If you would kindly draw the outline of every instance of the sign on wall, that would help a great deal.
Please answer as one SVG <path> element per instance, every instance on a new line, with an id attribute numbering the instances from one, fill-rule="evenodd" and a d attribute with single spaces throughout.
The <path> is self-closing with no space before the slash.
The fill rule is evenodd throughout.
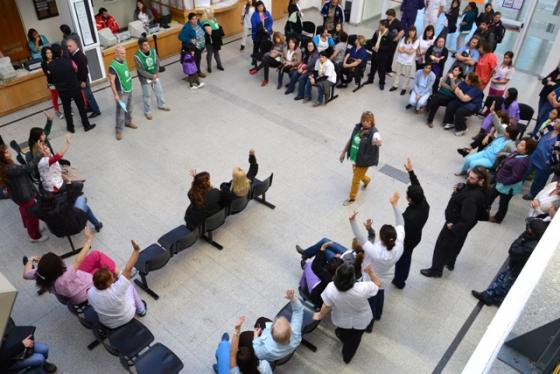
<path id="1" fill-rule="evenodd" d="M 36 11 L 37 17 L 40 20 L 57 16 L 59 15 L 57 6 L 55 0 L 32 0 Z"/>
<path id="2" fill-rule="evenodd" d="M 519 10 L 522 8 L 523 4 L 523 0 L 503 0 L 502 7 L 509 8 L 517 10 Z"/>

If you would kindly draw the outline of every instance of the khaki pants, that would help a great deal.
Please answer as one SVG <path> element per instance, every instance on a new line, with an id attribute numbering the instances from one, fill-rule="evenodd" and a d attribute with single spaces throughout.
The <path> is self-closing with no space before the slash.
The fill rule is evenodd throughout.
<path id="1" fill-rule="evenodd" d="M 363 167 L 353 166 L 353 175 L 350 194 L 349 197 L 350 200 L 355 200 L 359 189 L 360 181 L 366 185 L 371 181 L 371 178 L 366 175 L 368 167 Z"/>

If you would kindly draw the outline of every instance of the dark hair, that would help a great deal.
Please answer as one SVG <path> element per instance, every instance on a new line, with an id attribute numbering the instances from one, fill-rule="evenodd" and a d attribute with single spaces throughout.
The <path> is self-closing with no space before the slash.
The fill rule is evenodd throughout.
<path id="1" fill-rule="evenodd" d="M 409 185 L 407 189 L 407 193 L 406 191 L 407 196 L 410 200 L 411 204 L 418 204 L 424 201 L 425 200 L 425 196 L 422 187 L 418 185 Z"/>
<path id="2" fill-rule="evenodd" d="M 37 30 L 33 28 L 30 28 L 27 33 L 27 37 L 29 41 L 33 41 L 33 36 L 36 31 L 37 33 Z M 42 40 L 40 40 L 40 45 L 42 45 Z"/>
<path id="3" fill-rule="evenodd" d="M 356 280 L 362 276 L 362 266 L 365 254 L 363 250 L 361 249 L 360 249 L 355 251 L 356 255 L 354 263 L 354 268 Z"/>
<path id="4" fill-rule="evenodd" d="M 329 56 L 331 56 L 333 52 L 332 46 L 331 48 L 329 45 L 329 47 L 322 51 L 321 51 L 319 55 L 322 56 L 329 58 Z"/>
<path id="5" fill-rule="evenodd" d="M 383 20 L 380 20 L 379 24 L 384 26 L 386 29 L 388 26 L 388 21 L 385 19 L 381 19 Z"/>
<path id="6" fill-rule="evenodd" d="M 407 40 L 409 40 L 409 33 L 412 31 L 414 31 L 415 35 L 414 39 L 412 40 L 413 42 L 417 40 L 418 39 L 418 35 L 416 27 L 413 25 L 411 25 L 406 31 L 406 33 L 404 37 L 403 37 L 406 43 Z"/>
<path id="7" fill-rule="evenodd" d="M 333 282 L 335 286 L 340 292 L 344 292 L 350 290 L 354 285 L 356 281 L 355 272 L 354 267 L 345 263 L 338 267 L 333 278 Z"/>
<path id="8" fill-rule="evenodd" d="M 138 11 L 139 13 L 140 9 L 138 7 L 138 3 L 142 3 L 144 11 L 145 13 L 146 9 L 146 6 L 142 0 L 137 0 L 136 3 L 136 8 L 135 6 L 136 11 Z"/>
<path id="9" fill-rule="evenodd" d="M 492 52 L 491 48 L 489 43 L 485 41 L 481 41 L 479 45 L 480 50 L 481 49 L 486 53 Z"/>
<path id="10" fill-rule="evenodd" d="M 394 9 L 388 9 L 385 14 L 387 16 L 391 16 L 396 17 L 396 13 Z"/>
<path id="11" fill-rule="evenodd" d="M 484 181 L 482 186 L 485 190 L 486 189 L 488 188 L 489 178 L 489 174 L 486 168 L 485 168 L 481 166 L 477 166 L 471 169 L 471 171 L 475 173 L 477 175 L 478 179 L 482 179 Z"/>
<path id="12" fill-rule="evenodd" d="M 186 45 L 186 51 L 190 53 L 193 53 L 195 50 L 195 44 L 191 43 L 190 43 Z"/>
<path id="13" fill-rule="evenodd" d="M 497 15 L 501 16 L 503 14 L 499 11 L 495 11 L 493 15 L 496 16 Z"/>
<path id="14" fill-rule="evenodd" d="M 49 46 L 44 46 L 41 50 L 41 56 L 43 61 L 46 62 L 46 53 L 49 49 L 52 53 L 52 48 Z M 54 58 L 54 53 L 52 57 Z"/>
<path id="15" fill-rule="evenodd" d="M 504 105 L 506 109 L 515 101 L 518 99 L 518 91 L 516 88 L 512 87 L 511 87 L 507 89 L 508 96 L 504 99 Z"/>
<path id="16" fill-rule="evenodd" d="M 70 27 L 66 24 L 61 24 L 59 28 L 61 32 L 62 32 L 64 36 L 71 34 L 72 31 L 71 31 Z"/>
<path id="17" fill-rule="evenodd" d="M 99 290 L 104 290 L 110 287 L 112 276 L 111 272 L 106 268 L 101 268 L 94 273 L 93 278 L 93 283 L 95 287 Z"/>
<path id="18" fill-rule="evenodd" d="M 37 266 L 36 273 L 36 284 L 39 288 L 43 290 L 52 291 L 55 282 L 66 270 L 66 266 L 61 258 L 57 255 L 51 252 L 49 252 L 42 256 Z"/>
<path id="19" fill-rule="evenodd" d="M 424 69 L 426 67 L 430 67 L 431 70 L 433 68 L 433 64 L 431 63 L 427 63 L 424 65 Z"/>
<path id="20" fill-rule="evenodd" d="M 292 36 L 288 38 L 288 42 L 287 44 L 289 47 L 289 42 L 292 41 L 294 42 L 295 46 L 296 50 L 297 49 L 299 45 L 299 40 L 294 36 Z"/>
<path id="21" fill-rule="evenodd" d="M 149 42 L 148 38 L 144 36 L 141 36 L 138 40 L 138 46 L 141 47 L 145 42 Z"/>
<path id="22" fill-rule="evenodd" d="M 37 127 L 33 127 L 30 131 L 28 141 L 28 146 L 31 151 L 32 151 L 34 145 L 38 142 L 40 138 L 43 134 L 45 129 Z"/>
<path id="23" fill-rule="evenodd" d="M 53 55 L 53 59 L 58 58 L 62 56 L 62 47 L 57 43 L 53 43 L 52 45 L 51 43 L 51 48 Z"/>
<path id="24" fill-rule="evenodd" d="M 348 35 L 345 31 L 341 31 L 339 35 L 339 41 L 345 43 L 347 43 L 348 39 Z"/>
<path id="25" fill-rule="evenodd" d="M 254 352 L 252 346 L 243 346 L 239 348 L 237 354 L 236 359 L 240 372 L 244 374 L 258 374 L 259 372 L 258 367 L 259 361 Z"/>
<path id="26" fill-rule="evenodd" d="M 189 197 L 197 208 L 201 208 L 204 207 L 204 196 L 206 192 L 210 191 L 211 187 L 210 182 L 210 174 L 207 172 L 201 172 L 196 174 L 192 182 L 191 188 L 188 194 Z"/>
<path id="27" fill-rule="evenodd" d="M 336 272 L 337 268 L 343 264 L 345 262 L 340 258 L 334 258 L 328 263 L 327 268 L 328 273 L 333 277 Z"/>
<path id="28" fill-rule="evenodd" d="M 504 53 L 504 57 L 506 56 L 510 58 L 510 64 L 507 66 L 513 66 L 513 62 L 514 54 L 512 51 L 508 51 Z"/>
<path id="29" fill-rule="evenodd" d="M 389 251 L 395 246 L 395 242 L 397 238 L 397 233 L 395 229 L 392 225 L 388 225 L 386 224 L 381 227 L 381 228 L 379 232 L 381 242 L 382 242 Z"/>
<path id="30" fill-rule="evenodd" d="M 462 0 L 452 0 L 450 7 L 452 8 L 459 8 L 460 6 L 460 1 Z M 455 3 L 458 5 L 455 7 L 453 6 L 454 2 Z"/>
<path id="31" fill-rule="evenodd" d="M 471 85 L 475 86 L 480 87 L 480 80 L 478 76 L 475 72 L 470 72 L 467 76 L 467 78 L 471 84 Z"/>
<path id="32" fill-rule="evenodd" d="M 493 4 L 490 2 L 489 2 L 484 5 L 484 9 L 485 11 L 487 7 L 489 7 L 493 9 Z"/>
<path id="33" fill-rule="evenodd" d="M 100 15 L 106 12 L 108 12 L 106 8 L 102 7 L 100 9 L 99 7 L 98 14 L 99 15 Z"/>
<path id="34" fill-rule="evenodd" d="M 261 4 L 263 7 L 264 11 L 266 11 L 266 7 L 263 1 L 257 1 L 255 4 L 255 10 L 257 10 L 257 9 Z"/>
<path id="35" fill-rule="evenodd" d="M 537 141 L 529 137 L 525 137 L 521 139 L 521 141 L 525 141 L 525 146 L 527 155 L 531 155 L 534 151 L 535 150 L 537 145 Z"/>
<path id="36" fill-rule="evenodd" d="M 7 168 L 15 163 L 11 158 L 9 159 L 5 159 L 4 157 L 4 153 L 9 149 L 7 145 L 1 143 L 0 148 L 0 181 L 5 181 L 6 177 L 6 172 Z"/>
<path id="37" fill-rule="evenodd" d="M 517 137 L 519 133 L 519 131 L 516 125 L 513 125 L 511 124 L 506 127 L 505 132 L 509 133 L 509 137 L 511 140 L 515 140 Z"/>
<path id="38" fill-rule="evenodd" d="M 192 19 L 193 18 L 197 16 L 198 15 L 194 12 L 192 12 L 188 14 L 188 21 L 191 21 Z"/>
<path id="39" fill-rule="evenodd" d="M 429 25 L 424 29 L 423 36 L 423 40 L 427 40 L 427 33 L 428 31 L 432 31 L 432 39 L 436 36 L 435 34 L 435 30 L 433 25 Z"/>

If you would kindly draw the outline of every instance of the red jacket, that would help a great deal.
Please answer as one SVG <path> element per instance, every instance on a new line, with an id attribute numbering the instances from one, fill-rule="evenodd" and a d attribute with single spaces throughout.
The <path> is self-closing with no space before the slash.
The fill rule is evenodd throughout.
<path id="1" fill-rule="evenodd" d="M 115 21 L 114 17 L 110 15 L 105 19 L 100 15 L 96 15 L 95 17 L 97 30 L 100 30 L 104 28 L 108 28 L 114 33 L 118 33 L 119 29 L 119 24 Z"/>

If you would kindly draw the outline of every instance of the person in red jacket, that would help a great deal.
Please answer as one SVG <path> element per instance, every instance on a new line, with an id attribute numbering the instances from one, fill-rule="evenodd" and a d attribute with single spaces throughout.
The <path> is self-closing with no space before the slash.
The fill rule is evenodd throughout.
<path id="1" fill-rule="evenodd" d="M 119 29 L 119 25 L 115 20 L 113 16 L 108 13 L 107 8 L 100 8 L 98 13 L 95 17 L 97 30 L 100 30 L 104 28 L 108 28 L 114 33 L 118 33 Z"/>

